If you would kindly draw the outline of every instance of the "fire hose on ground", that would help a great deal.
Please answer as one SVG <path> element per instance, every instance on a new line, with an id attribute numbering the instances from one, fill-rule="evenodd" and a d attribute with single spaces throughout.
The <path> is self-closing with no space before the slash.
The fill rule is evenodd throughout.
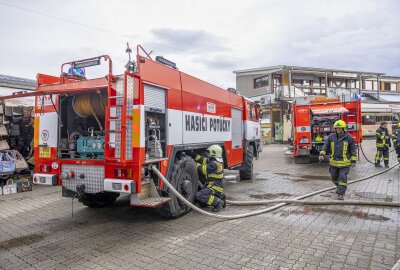
<path id="1" fill-rule="evenodd" d="M 372 163 L 370 164 L 375 164 L 375 162 L 373 162 L 370 160 L 369 160 L 364 151 L 362 145 L 362 143 L 359 144 L 359 145 L 362 153 L 367 162 Z M 394 149 L 393 149 L 388 152 L 390 153 L 394 151 L 396 150 Z"/>
<path id="2" fill-rule="evenodd" d="M 275 205 L 264 209 L 257 210 L 243 214 L 229 215 L 216 214 L 208 212 L 196 206 L 190 202 L 177 191 L 161 173 L 153 164 L 152 169 L 158 176 L 161 180 L 172 192 L 179 199 L 195 211 L 214 218 L 223 219 L 236 219 L 248 217 L 263 214 L 277 209 L 288 204 L 300 204 L 323 205 L 369 205 L 391 207 L 400 207 L 400 203 L 388 202 L 360 201 L 328 201 L 330 200 L 322 201 L 300 201 L 300 200 L 331 190 L 336 189 L 336 186 L 330 187 L 306 194 L 293 199 L 275 200 L 246 201 L 233 201 L 227 200 L 227 203 L 231 205 L 254 205 L 279 203 Z M 367 180 L 387 172 L 399 165 L 398 163 L 384 170 L 369 176 L 349 181 L 348 184 L 351 184 Z"/>

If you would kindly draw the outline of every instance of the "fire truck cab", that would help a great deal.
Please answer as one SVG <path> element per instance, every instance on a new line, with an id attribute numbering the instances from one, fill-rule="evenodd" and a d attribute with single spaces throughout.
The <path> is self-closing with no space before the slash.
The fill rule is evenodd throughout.
<path id="1" fill-rule="evenodd" d="M 257 104 L 233 92 L 222 89 L 180 71 L 176 67 L 174 63 L 161 57 L 154 59 L 138 45 L 136 62 L 130 60 L 125 73 L 117 76 L 112 73 L 112 60 L 106 55 L 62 64 L 60 76 L 37 74 L 37 80 L 34 131 L 34 144 L 35 172 L 32 180 L 37 184 L 62 184 L 62 195 L 68 197 L 77 196 L 82 203 L 91 207 L 105 206 L 115 201 L 118 196 L 125 194 L 130 196 L 130 205 L 156 208 L 162 216 L 176 218 L 188 212 L 189 208 L 172 194 L 151 169 L 154 164 L 161 172 L 186 199 L 193 202 L 199 186 L 199 178 L 195 162 L 191 156 L 200 153 L 213 144 L 219 144 L 224 150 L 224 168 L 239 170 L 242 181 L 252 179 L 253 169 L 253 159 L 261 151 L 260 140 L 259 109 Z M 92 79 L 86 79 L 86 68 L 104 64 L 108 65 L 108 73 L 103 77 Z M 2 99 L 27 96 L 29 94 L 17 94 Z"/>
<path id="2" fill-rule="evenodd" d="M 333 125 L 337 120 L 344 120 L 347 124 L 347 132 L 354 137 L 355 144 L 362 143 L 361 114 L 361 100 L 352 96 L 348 96 L 340 98 L 329 98 L 322 96 L 309 96 L 295 99 L 291 107 L 292 113 L 293 146 L 292 151 L 286 154 L 294 156 L 295 163 L 310 163 L 312 157 L 318 156 L 327 137 L 334 132 Z"/>

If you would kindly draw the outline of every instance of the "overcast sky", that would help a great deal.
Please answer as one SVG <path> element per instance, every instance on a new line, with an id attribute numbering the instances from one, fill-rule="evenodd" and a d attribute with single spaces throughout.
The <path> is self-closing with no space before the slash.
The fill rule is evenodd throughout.
<path id="1" fill-rule="evenodd" d="M 115 72 L 121 73 L 127 60 L 125 52 L 126 41 L 133 47 L 140 43 L 155 55 L 161 55 L 177 63 L 180 70 L 223 87 L 235 87 L 235 76 L 233 70 L 276 65 L 295 65 L 381 72 L 400 76 L 400 1 L 379 1 L 357 0 L 329 1 L 317 0 L 300 1 L 268 0 L 251 1 L 183 0 L 121 1 L 71 0 L 65 1 L 51 0 L 0 0 L 0 73 L 34 79 L 37 72 L 59 75 L 59 67 L 62 62 L 104 54 L 109 54 L 114 61 Z"/>

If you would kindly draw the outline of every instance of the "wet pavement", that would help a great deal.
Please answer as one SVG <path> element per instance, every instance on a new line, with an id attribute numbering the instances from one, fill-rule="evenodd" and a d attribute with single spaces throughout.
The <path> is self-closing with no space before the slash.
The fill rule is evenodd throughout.
<path id="1" fill-rule="evenodd" d="M 102 209 L 90 209 L 74 202 L 74 217 L 71 216 L 71 200 L 60 196 L 60 187 L 35 187 L 34 191 L 12 195 L 0 196 L 0 269 L 221 269 L 390 269 L 400 257 L 400 209 L 364 206 L 286 206 L 269 213 L 245 219 L 225 221 L 216 220 L 194 212 L 175 220 L 166 220 L 159 217 L 150 209 L 127 207 L 128 197 L 119 198 L 113 206 Z M 293 158 L 283 155 L 283 145 L 268 145 L 256 163 L 254 180 L 237 182 L 233 175 L 226 184 L 226 193 L 231 200 L 246 200 L 291 198 L 332 186 L 328 173 L 328 164 L 294 164 Z M 400 202 L 400 180 L 399 167 L 387 173 L 368 180 L 349 185 L 345 199 L 358 200 Z M 350 173 L 349 180 L 364 177 L 383 170 L 375 167 L 362 159 Z M 236 214 L 261 209 L 263 206 L 228 206 L 222 214 Z M 309 198 L 309 200 L 337 200 L 333 190 Z M 363 147 L 369 159 L 373 159 L 375 153 L 373 142 L 365 141 Z M 396 160 L 392 152 L 391 161 Z"/>

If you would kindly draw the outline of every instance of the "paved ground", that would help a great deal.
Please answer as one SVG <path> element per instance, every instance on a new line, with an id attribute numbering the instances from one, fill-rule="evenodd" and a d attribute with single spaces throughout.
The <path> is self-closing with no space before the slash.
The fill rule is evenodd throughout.
<path id="1" fill-rule="evenodd" d="M 113 207 L 102 209 L 89 209 L 75 202 L 75 215 L 71 218 L 71 200 L 60 196 L 60 187 L 35 187 L 34 191 L 0 197 L 0 269 L 222 269 L 390 269 L 400 257 L 399 210 L 392 208 L 341 206 L 286 206 L 271 213 L 240 220 L 222 221 L 212 219 L 193 212 L 177 220 L 164 220 L 150 210 L 127 207 L 128 200 L 121 197 Z M 331 186 L 326 164 L 295 165 L 290 157 L 283 156 L 283 145 L 271 145 L 264 148 L 264 153 L 254 166 L 257 172 L 254 181 L 227 183 L 226 190 L 230 198 L 243 200 L 289 198 Z M 399 168 L 395 168 L 389 173 L 350 186 L 346 198 L 400 202 Z M 349 178 L 354 179 L 372 174 L 383 169 L 377 169 L 363 160 L 352 171 Z M 260 208 L 256 207 L 232 207 L 223 210 L 225 214 L 241 213 Z M 336 197 L 332 191 L 311 198 L 317 200 L 330 200 Z M 369 142 L 363 144 L 370 159 L 374 156 L 373 144 Z"/>

